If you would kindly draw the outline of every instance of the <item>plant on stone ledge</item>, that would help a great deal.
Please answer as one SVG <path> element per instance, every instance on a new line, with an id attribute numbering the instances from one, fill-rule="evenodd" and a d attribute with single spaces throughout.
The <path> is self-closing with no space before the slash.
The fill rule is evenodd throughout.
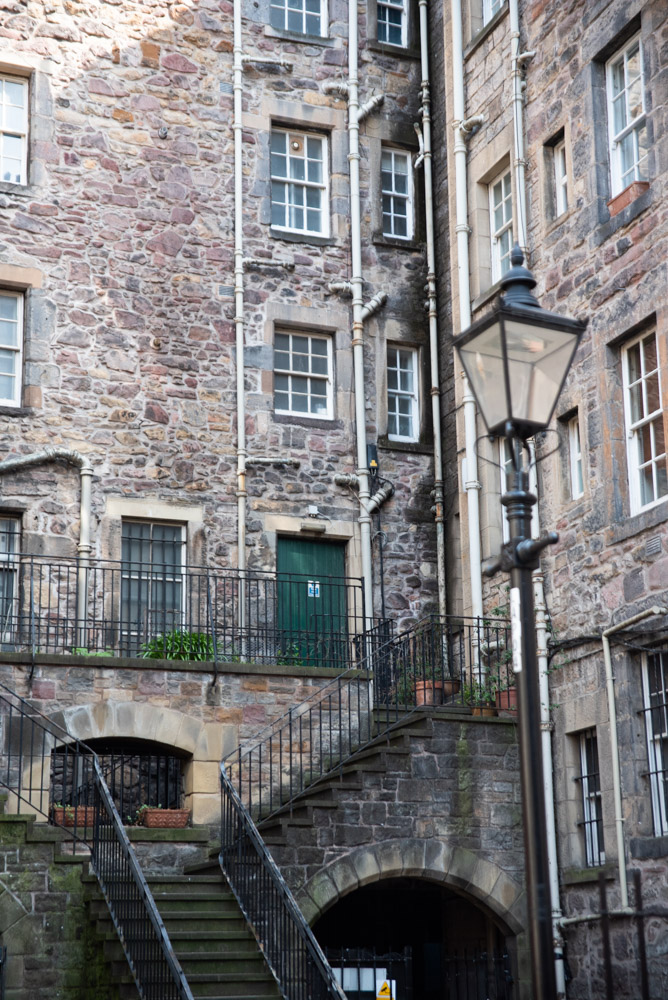
<path id="1" fill-rule="evenodd" d="M 207 633 L 197 632 L 190 632 L 177 629 L 155 636 L 141 646 L 142 658 L 193 661 L 210 661 L 214 659 L 214 644 L 212 636 Z"/>

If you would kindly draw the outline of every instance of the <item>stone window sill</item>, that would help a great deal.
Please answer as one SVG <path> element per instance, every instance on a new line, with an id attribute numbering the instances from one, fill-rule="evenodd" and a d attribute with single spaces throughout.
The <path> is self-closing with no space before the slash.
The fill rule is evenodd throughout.
<path id="1" fill-rule="evenodd" d="M 25 185 L 12 183 L 4 181 L 0 181 L 0 194 L 5 194 L 28 199 L 37 197 L 37 190 L 34 185 L 27 184 Z"/>
<path id="2" fill-rule="evenodd" d="M 563 885 L 576 885 L 594 882 L 598 882 L 599 876 L 602 872 L 608 881 L 613 880 L 617 869 L 611 864 L 587 868 L 571 868 L 563 870 L 562 879 Z"/>
<path id="3" fill-rule="evenodd" d="M 624 209 L 631 204 L 641 195 L 650 189 L 649 181 L 634 181 L 618 194 L 606 203 L 611 217 L 618 215 Z"/>
<path id="4" fill-rule="evenodd" d="M 610 540 L 612 544 L 616 544 L 668 521 L 668 497 L 665 501 L 638 514 L 628 518 L 620 523 L 610 527 Z"/>
<path id="5" fill-rule="evenodd" d="M 593 236 L 594 246 L 599 246 L 613 235 L 636 219 L 644 211 L 651 206 L 652 190 L 650 186 L 636 195 L 634 199 L 624 207 L 617 207 L 617 215 L 612 215 L 606 220 L 601 222 Z M 625 192 L 615 197 L 620 198 Z M 608 210 L 609 203 L 605 203 Z"/>
<path id="6" fill-rule="evenodd" d="M 4 416 L 17 417 L 29 416 L 32 413 L 31 408 L 23 406 L 19 407 L 0 406 L 0 415 Z"/>
<path id="7" fill-rule="evenodd" d="M 323 36 L 310 35 L 278 28 L 271 25 L 265 25 L 264 32 L 266 36 L 293 42 L 305 45 L 317 45 L 327 47 L 334 47 L 334 39 L 329 37 Z"/>
<path id="8" fill-rule="evenodd" d="M 372 242 L 379 247 L 385 247 L 393 249 L 407 250 L 414 252 L 422 250 L 422 243 L 415 238 L 407 239 L 403 239 L 395 237 L 387 236 L 379 232 L 372 234 Z"/>
<path id="9" fill-rule="evenodd" d="M 272 413 L 274 423 L 297 425 L 305 428 L 314 429 L 321 429 L 331 431 L 334 429 L 343 429 L 343 425 L 341 421 L 334 418 L 330 419 L 316 418 L 312 418 L 295 414 L 278 413 L 274 412 Z"/>
<path id="10" fill-rule="evenodd" d="M 270 231 L 272 238 L 289 242 L 303 243 L 320 246 L 336 245 L 336 239 L 330 236 L 318 236 L 314 234 L 304 234 L 287 231 L 271 227 Z"/>
<path id="11" fill-rule="evenodd" d="M 386 43 L 383 43 L 373 39 L 369 39 L 366 43 L 366 48 L 371 51 L 401 59 L 420 59 L 420 52 L 417 46 L 411 44 L 407 47 L 397 46 Z"/>
<path id="12" fill-rule="evenodd" d="M 380 449 L 388 451 L 393 451 L 416 454 L 422 454 L 431 455 L 432 450 L 428 442 L 423 440 L 416 442 L 406 442 L 390 440 L 387 435 L 383 435 L 378 438 L 377 444 Z"/>
<path id="13" fill-rule="evenodd" d="M 656 837 L 647 837 L 631 838 L 630 843 L 630 852 L 632 857 L 641 860 L 659 859 L 668 856 L 668 836 L 660 836 Z"/>

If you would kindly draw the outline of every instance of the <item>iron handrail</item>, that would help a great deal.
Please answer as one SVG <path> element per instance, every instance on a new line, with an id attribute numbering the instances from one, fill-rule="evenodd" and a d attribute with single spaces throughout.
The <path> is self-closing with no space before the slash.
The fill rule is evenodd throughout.
<path id="1" fill-rule="evenodd" d="M 25 812 L 44 816 L 52 821 L 52 751 L 57 742 L 66 749 L 60 756 L 58 781 L 63 791 L 63 799 L 73 797 L 76 801 L 62 805 L 74 823 L 68 830 L 72 837 L 72 854 L 79 842 L 90 850 L 90 865 L 98 881 L 142 1000 L 193 1000 L 191 991 L 174 951 L 152 895 L 114 803 L 95 752 L 4 685 L 0 683 L 0 724 L 2 728 L 2 757 L 7 761 L 0 769 L 0 784 L 15 798 L 20 814 L 22 802 L 30 808 Z M 94 786 L 93 807 L 79 805 L 75 796 L 76 787 Z"/>
<path id="2" fill-rule="evenodd" d="M 224 763 L 221 763 L 221 849 L 219 857 L 220 866 L 245 917 L 252 929 L 285 998 L 294 1000 L 347 1000 L 329 964 L 254 823 L 227 774 Z"/>

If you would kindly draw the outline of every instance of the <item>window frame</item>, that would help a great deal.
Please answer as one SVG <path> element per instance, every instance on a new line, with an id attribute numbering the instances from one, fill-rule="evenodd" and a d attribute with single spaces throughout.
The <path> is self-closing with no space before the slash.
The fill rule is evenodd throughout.
<path id="1" fill-rule="evenodd" d="M 613 199 L 635 181 L 647 180 L 647 171 L 641 169 L 641 164 L 647 162 L 647 135 L 644 60 L 644 52 L 640 33 L 636 33 L 605 63 L 606 94 L 608 123 L 608 142 L 611 182 L 611 195 Z M 620 129 L 615 130 L 615 102 L 623 93 L 626 119 L 628 111 L 628 94 L 635 79 L 640 81 L 641 112 L 628 121 Z M 622 171 L 622 142 L 633 135 L 634 158 L 632 168 L 633 176 L 625 181 Z M 629 82 L 627 72 L 629 51 L 638 46 L 639 76 Z M 614 71 L 621 63 L 623 68 L 624 86 L 617 94 L 613 94 Z M 640 133 L 645 130 L 645 152 L 642 156 L 639 140 Z"/>
<path id="2" fill-rule="evenodd" d="M 293 35 L 302 35 L 305 39 L 314 38 L 323 38 L 328 37 L 328 7 L 327 0 L 320 0 L 320 9 L 318 14 L 320 27 L 318 34 L 305 30 L 307 15 L 315 13 L 306 10 L 307 0 L 301 0 L 302 6 L 301 14 L 304 27 L 303 30 L 296 29 L 288 25 L 288 17 L 290 9 L 297 10 L 289 7 L 291 0 L 270 0 L 270 24 L 275 30 L 288 32 Z M 274 23 L 274 11 L 284 13 L 283 24 Z"/>
<path id="3" fill-rule="evenodd" d="M 330 185 L 329 136 L 325 133 L 313 131 L 302 131 L 277 125 L 271 127 L 270 140 L 271 229 L 276 231 L 295 234 L 305 237 L 328 238 L 330 234 Z M 274 184 L 283 184 L 287 188 L 293 185 L 305 190 L 316 190 L 321 191 L 319 211 L 323 227 L 319 230 L 311 229 L 277 223 L 273 217 L 275 205 L 284 205 L 289 219 L 291 209 L 300 209 L 297 203 L 289 201 L 281 202 L 274 201 Z M 289 177 L 291 155 L 287 147 L 290 137 L 294 137 L 293 141 L 302 139 L 305 151 L 309 139 L 319 141 L 321 144 L 322 182 L 316 182 L 305 179 L 294 179 Z M 288 176 L 283 177 L 274 174 L 272 162 L 274 155 L 285 155 L 272 149 L 274 136 L 281 134 L 286 135 L 286 169 Z M 304 196 L 301 207 L 304 214 L 304 222 L 308 220 L 308 207 Z M 308 155 L 303 157 L 292 156 L 295 161 L 303 159 L 308 163 Z M 286 198 L 290 196 L 286 189 Z"/>
<path id="4" fill-rule="evenodd" d="M 123 655 L 134 655 L 142 635 L 142 622 L 136 622 L 128 616 L 124 616 L 125 605 L 132 603 L 132 592 L 128 593 L 126 586 L 128 580 L 146 581 L 148 585 L 148 594 L 144 600 L 140 597 L 136 601 L 141 613 L 143 605 L 148 616 L 156 611 L 153 600 L 154 584 L 167 581 L 170 574 L 157 572 L 155 567 L 171 568 L 171 564 L 154 562 L 153 555 L 154 538 L 153 534 L 155 527 L 171 527 L 180 530 L 180 542 L 172 543 L 180 545 L 180 566 L 171 574 L 173 583 L 176 577 L 180 575 L 180 608 L 169 609 L 165 608 L 157 609 L 158 618 L 154 630 L 147 624 L 146 635 L 149 639 L 151 631 L 166 632 L 182 627 L 186 616 L 186 583 L 185 578 L 187 563 L 187 524 L 179 521 L 168 521 L 152 518 L 123 517 L 121 521 L 121 536 L 119 632 L 120 646 L 127 651 Z M 125 529 L 128 524 L 141 524 L 150 526 L 148 542 L 150 549 L 150 561 L 136 560 L 124 556 L 124 545 L 127 539 Z M 176 612 L 176 618 L 167 620 L 168 611 Z"/>
<path id="5" fill-rule="evenodd" d="M 376 0 L 376 40 L 379 44 L 391 46 L 396 49 L 408 47 L 408 8 L 409 0 Z M 382 20 L 380 14 L 382 9 L 383 11 L 400 10 L 401 16 L 401 42 L 390 41 L 389 39 L 380 37 L 381 25 L 391 28 L 389 21 Z"/>
<path id="6" fill-rule="evenodd" d="M 654 836 L 668 836 L 668 650 L 658 649 L 653 653 L 642 652 L 642 667 L 643 713 L 645 720 L 645 730 L 648 759 L 648 773 L 652 806 Z M 652 692 L 649 658 L 659 660 L 658 669 L 661 679 L 661 687 Z M 662 723 L 661 732 L 657 735 L 655 721 L 657 714 Z M 657 701 L 654 705 L 651 700 L 656 697 Z"/>
<path id="7" fill-rule="evenodd" d="M 579 777 L 583 815 L 582 823 L 584 842 L 585 867 L 599 867 L 605 863 L 604 833 L 598 745 L 596 728 L 592 727 L 581 732 L 578 737 L 578 753 L 580 765 L 580 773 Z"/>
<path id="8" fill-rule="evenodd" d="M 274 335 L 274 353 L 272 370 L 274 379 L 273 396 L 273 406 L 275 414 L 312 420 L 334 420 L 334 401 L 333 338 L 331 334 L 310 330 L 277 328 Z M 300 371 L 293 367 L 289 369 L 277 368 L 276 363 L 276 339 L 278 335 L 290 337 L 289 353 L 292 364 L 293 350 L 293 337 L 306 337 L 309 341 L 316 340 L 326 343 L 327 375 L 310 371 L 306 372 Z M 276 403 L 276 374 L 288 376 L 290 387 L 287 391 L 291 402 L 293 394 L 292 381 L 294 377 L 310 379 L 326 385 L 326 411 L 314 412 L 278 407 Z M 312 394 L 309 384 L 309 389 L 306 395 L 310 405 Z M 309 347 L 309 358 L 313 356 Z"/>
<path id="9" fill-rule="evenodd" d="M 575 413 L 567 422 L 568 438 L 569 470 L 570 496 L 572 500 L 578 499 L 584 495 L 584 476 L 582 446 L 582 438 L 580 426 L 579 414 Z"/>
<path id="10" fill-rule="evenodd" d="M 642 503 L 640 470 L 650 464 L 652 468 L 653 492 L 657 492 L 657 472 L 662 455 L 668 471 L 668 451 L 666 443 L 666 419 L 661 382 L 661 359 L 659 353 L 659 339 L 655 325 L 650 329 L 646 329 L 623 345 L 621 353 L 622 375 L 626 436 L 626 450 L 629 480 L 630 510 L 632 515 L 640 513 L 668 500 L 668 490 L 646 503 Z M 647 400 L 647 380 L 656 373 L 659 407 L 634 421 L 632 417 L 632 391 L 634 386 L 640 384 L 644 408 Z M 641 365 L 640 379 L 630 380 L 629 361 L 630 351 L 637 345 L 643 343 L 653 335 L 656 354 L 656 368 L 647 371 L 645 365 L 645 354 L 641 347 L 640 353 Z M 652 453 L 649 462 L 640 462 L 640 430 L 650 426 L 650 442 Z M 654 452 L 655 436 L 652 426 L 660 419 L 664 442 L 664 452 Z"/>
<path id="11" fill-rule="evenodd" d="M 507 0 L 482 0 L 482 19 L 483 27 L 487 25 L 502 8 Z"/>
<path id="12" fill-rule="evenodd" d="M 502 496 L 511 489 L 509 478 L 509 469 L 514 470 L 512 450 L 508 437 L 498 437 L 498 458 L 499 476 L 500 496 Z M 510 528 L 507 516 L 507 510 L 505 506 L 501 506 L 502 538 L 503 543 L 509 542 L 510 538 Z"/>
<path id="13" fill-rule="evenodd" d="M 387 344 L 386 351 L 386 365 L 387 387 L 386 397 L 387 411 L 387 435 L 388 441 L 403 443 L 419 443 L 421 426 L 420 415 L 420 377 L 419 354 L 418 348 L 409 345 L 393 344 Z M 390 424 L 391 416 L 406 416 L 389 407 L 391 398 L 409 398 L 410 405 L 411 435 L 404 435 L 390 431 Z M 413 382 L 413 387 L 411 391 L 404 390 L 398 387 L 396 389 L 390 388 L 390 371 L 394 369 L 398 373 L 408 370 L 396 363 L 402 352 L 408 354 L 411 359 Z M 390 352 L 395 352 L 394 365 L 390 365 Z"/>
<path id="14" fill-rule="evenodd" d="M 17 317 L 16 321 L 17 333 L 17 348 L 0 344 L 0 355 L 10 354 L 15 358 L 14 367 L 15 391 L 13 397 L 4 397 L 0 395 L 0 407 L 21 408 L 23 388 L 23 362 L 25 333 L 24 329 L 25 307 L 25 293 L 4 287 L 0 287 L 0 298 L 14 299 L 17 303 Z"/>
<path id="15" fill-rule="evenodd" d="M 514 211 L 514 204 L 512 174 L 511 167 L 507 166 L 493 177 L 487 185 L 488 199 L 490 243 L 490 257 L 492 284 L 497 283 L 510 268 L 510 255 L 513 243 Z M 502 195 L 500 205 L 504 206 L 504 219 L 501 227 L 495 228 L 495 210 L 497 206 L 494 200 L 494 187 L 500 183 Z M 507 232 L 511 232 L 507 254 L 501 254 L 501 241 Z M 504 183 L 507 177 L 509 182 L 509 194 L 503 194 Z M 506 217 L 505 208 L 508 204 L 510 208 L 509 217 Z M 506 260 L 508 265 L 503 267 Z"/>
<path id="16" fill-rule="evenodd" d="M 21 517 L 9 514 L 1 514 L 0 520 L 0 643 L 11 643 L 14 638 L 14 633 L 18 626 L 19 572 L 21 548 Z M 7 586 L 5 581 L 11 581 L 11 585 Z M 9 606 L 5 611 L 5 601 Z M 13 544 L 7 544 L 10 538 Z M 7 614 L 9 611 L 9 628 Z"/>
<path id="17" fill-rule="evenodd" d="M 564 137 L 553 146 L 552 165 L 552 169 L 554 189 L 555 207 L 555 218 L 559 218 L 563 214 L 568 211 L 568 175 L 566 155 L 566 143 Z"/>
<path id="18" fill-rule="evenodd" d="M 381 174 L 380 190 L 381 194 L 381 233 L 385 238 L 408 241 L 414 239 L 415 232 L 414 183 L 412 154 L 408 151 L 384 144 L 381 147 L 381 158 L 380 162 Z M 393 210 L 395 199 L 404 202 L 406 206 L 406 234 L 402 235 L 394 232 L 387 232 L 385 228 L 385 218 L 388 214 L 393 227 L 396 218 L 404 218 L 397 215 Z M 397 156 L 406 160 L 407 189 L 405 194 L 396 190 L 396 176 L 395 163 Z M 383 169 L 383 160 L 386 154 L 392 156 L 392 167 L 391 171 L 392 183 L 392 190 L 384 189 L 383 175 L 388 172 Z M 386 196 L 392 200 L 392 210 L 387 214 L 384 209 L 384 201 Z"/>
<path id="19" fill-rule="evenodd" d="M 4 96 L 0 103 L 0 183 L 18 184 L 26 187 L 28 183 L 28 152 L 30 117 L 30 87 L 28 79 L 8 73 L 0 72 L 0 81 L 5 81 L 21 86 L 24 90 L 23 122 L 20 130 L 5 128 L 5 107 Z M 4 137 L 10 135 L 21 139 L 21 171 L 20 180 L 8 180 L 3 177 L 3 171 L 2 167 L 3 161 Z"/>

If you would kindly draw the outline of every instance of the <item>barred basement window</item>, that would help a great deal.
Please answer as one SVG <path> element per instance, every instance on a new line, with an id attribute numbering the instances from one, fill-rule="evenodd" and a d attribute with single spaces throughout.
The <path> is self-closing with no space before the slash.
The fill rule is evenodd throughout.
<path id="1" fill-rule="evenodd" d="M 143 638 L 167 633 L 182 626 L 184 615 L 184 601 L 185 529 L 184 525 L 145 521 L 123 520 L 122 525 L 121 609 L 121 647 L 124 655 L 138 655 Z"/>
<path id="2" fill-rule="evenodd" d="M 4 517 L 0 519 L 0 640 L 4 643 L 11 642 L 18 623 L 17 613 L 20 523 L 17 518 Z"/>
<path id="3" fill-rule="evenodd" d="M 407 47 L 407 0 L 378 0 L 377 5 L 377 41 L 402 47 Z"/>
<path id="4" fill-rule="evenodd" d="M 668 649 L 650 654 L 644 654 L 642 667 L 643 675 L 644 713 L 648 754 L 650 787 L 655 836 L 668 836 Z"/>
<path id="5" fill-rule="evenodd" d="M 322 36 L 326 34 L 327 16 L 327 9 L 325 0 L 272 0 L 271 7 L 271 24 L 276 28 L 306 35 L 317 36 Z"/>
<path id="6" fill-rule="evenodd" d="M 271 178 L 272 226 L 292 232 L 325 236 L 329 235 L 327 149 L 327 142 L 324 136 L 277 130 L 271 132 Z"/>
<path id="7" fill-rule="evenodd" d="M 4 75 L 0 77 L 0 181 L 27 185 L 28 105 L 28 81 Z"/>
<path id="8" fill-rule="evenodd" d="M 580 760 L 580 777 L 583 811 L 583 826 L 586 866 L 591 867 L 599 866 L 605 862 L 601 792 L 596 729 L 592 728 L 581 733 L 579 738 Z"/>
<path id="9" fill-rule="evenodd" d="M 388 436 L 390 440 L 410 442 L 419 440 L 419 412 L 417 350 L 410 348 L 387 347 L 388 411 Z"/>
<path id="10" fill-rule="evenodd" d="M 668 495 L 668 457 L 666 450 L 665 417 L 662 402 L 657 338 L 656 331 L 640 335 L 624 348 L 622 357 L 627 437 L 627 452 L 630 486 L 631 514 L 636 513 L 659 502 Z"/>
<path id="11" fill-rule="evenodd" d="M 612 189 L 613 196 L 619 193 L 634 181 L 647 179 L 647 134 L 644 95 L 643 50 L 640 36 L 636 36 L 607 63 L 606 70 L 608 101 L 608 124 Z"/>
<path id="12" fill-rule="evenodd" d="M 411 161 L 409 154 L 383 147 L 381 163 L 383 235 L 409 240 L 413 235 L 413 215 Z"/>
<path id="13" fill-rule="evenodd" d="M 277 332 L 275 336 L 274 355 L 274 412 L 326 419 L 333 419 L 332 344 L 330 337 L 297 333 Z"/>

